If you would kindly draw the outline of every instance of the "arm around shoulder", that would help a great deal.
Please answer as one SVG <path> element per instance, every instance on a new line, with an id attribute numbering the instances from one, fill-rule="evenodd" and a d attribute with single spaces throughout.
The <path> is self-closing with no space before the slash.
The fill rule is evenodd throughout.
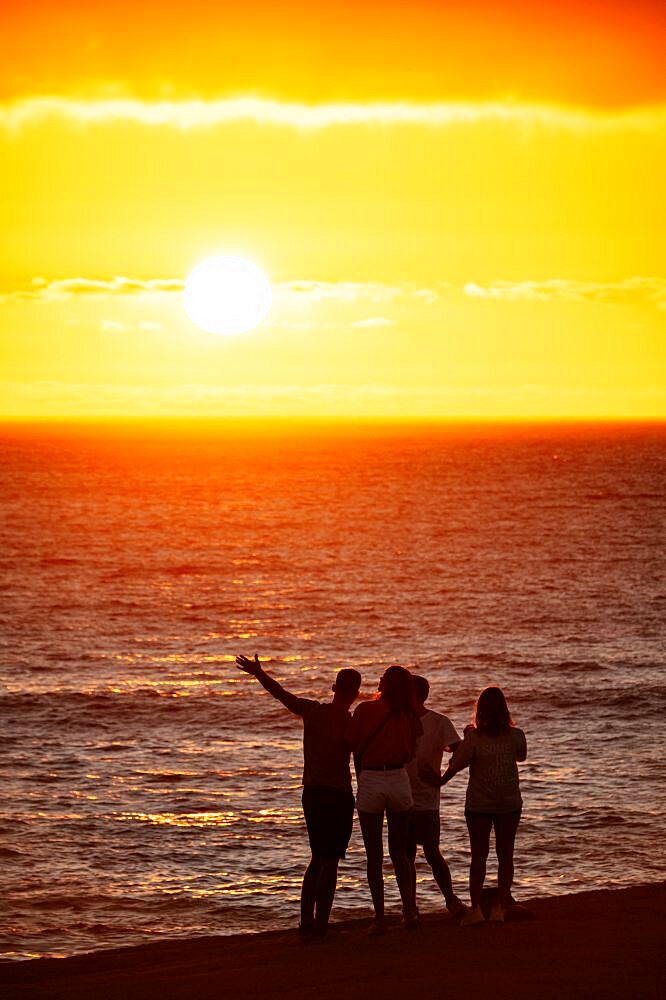
<path id="1" fill-rule="evenodd" d="M 362 707 L 366 702 L 361 702 L 355 709 L 347 726 L 345 735 L 348 742 L 354 751 L 362 743 L 364 728 L 362 719 L 364 711 Z"/>

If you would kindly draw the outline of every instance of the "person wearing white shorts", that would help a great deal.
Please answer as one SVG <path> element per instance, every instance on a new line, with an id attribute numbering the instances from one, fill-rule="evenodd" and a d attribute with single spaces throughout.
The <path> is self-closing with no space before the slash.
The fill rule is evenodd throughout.
<path id="1" fill-rule="evenodd" d="M 370 767 L 361 771 L 358 781 L 357 798 L 357 807 L 359 811 L 375 814 L 382 814 L 388 812 L 403 813 L 412 808 L 413 800 L 410 781 L 405 766 L 377 769 Z"/>
<path id="2" fill-rule="evenodd" d="M 414 755 L 417 740 L 423 730 L 416 712 L 411 673 L 404 668 L 394 665 L 386 670 L 379 683 L 379 696 L 375 701 L 361 703 L 354 712 L 349 732 L 358 779 L 357 806 L 367 859 L 367 876 L 376 917 L 370 929 L 371 934 L 384 934 L 383 833 L 384 812 L 387 817 L 389 851 L 401 896 L 404 926 L 409 930 L 418 927 L 408 850 L 409 820 L 413 801 L 410 782 L 405 765 Z"/>

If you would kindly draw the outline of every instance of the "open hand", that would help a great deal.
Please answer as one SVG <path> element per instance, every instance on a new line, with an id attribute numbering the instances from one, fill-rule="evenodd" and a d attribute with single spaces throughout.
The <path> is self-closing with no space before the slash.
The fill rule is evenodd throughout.
<path id="1" fill-rule="evenodd" d="M 261 668 L 261 665 L 256 652 L 253 660 L 243 655 L 236 656 L 236 664 L 239 669 L 255 677 Z"/>

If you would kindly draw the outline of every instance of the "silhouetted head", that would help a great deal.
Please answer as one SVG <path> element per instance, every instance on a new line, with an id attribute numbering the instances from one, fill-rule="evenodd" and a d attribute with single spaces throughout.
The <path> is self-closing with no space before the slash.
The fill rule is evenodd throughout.
<path id="1" fill-rule="evenodd" d="M 332 688 L 335 694 L 350 704 L 355 700 L 358 695 L 362 680 L 361 675 L 358 671 L 352 668 L 343 668 L 336 674 L 335 681 Z"/>
<path id="2" fill-rule="evenodd" d="M 501 689 L 495 685 L 483 690 L 478 699 L 476 707 L 475 720 L 476 729 L 480 733 L 494 737 L 507 730 L 514 724 L 509 712 L 505 697 Z"/>
<path id="3" fill-rule="evenodd" d="M 385 671 L 380 680 L 378 687 L 380 697 L 388 702 L 391 713 L 397 714 L 401 712 L 415 712 L 415 700 L 412 673 L 407 669 L 398 665 L 392 665 Z"/>
<path id="4" fill-rule="evenodd" d="M 414 692 L 417 703 L 422 704 L 427 700 L 429 694 L 430 686 L 428 680 L 424 677 L 417 675 L 412 675 L 412 677 Z"/>

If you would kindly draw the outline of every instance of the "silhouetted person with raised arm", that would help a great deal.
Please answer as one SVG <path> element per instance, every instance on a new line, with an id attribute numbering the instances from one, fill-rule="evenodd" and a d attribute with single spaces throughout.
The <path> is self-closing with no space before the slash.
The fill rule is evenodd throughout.
<path id="1" fill-rule="evenodd" d="M 447 910 L 455 917 L 462 917 L 467 909 L 454 892 L 449 868 L 440 850 L 440 788 L 423 781 L 419 775 L 419 768 L 428 767 L 439 774 L 444 751 L 452 752 L 462 740 L 448 717 L 425 707 L 425 702 L 429 696 L 430 685 L 426 678 L 412 674 L 417 713 L 423 728 L 423 734 L 417 742 L 415 757 L 407 766 L 414 804 L 410 819 L 409 840 L 409 853 L 412 866 L 413 887 L 416 895 L 416 872 L 415 861 L 418 845 L 422 846 L 425 857 L 432 870 L 433 875 L 444 897 Z"/>
<path id="2" fill-rule="evenodd" d="M 238 668 L 255 677 L 265 689 L 291 712 L 303 719 L 304 732 L 303 737 L 304 762 L 302 802 L 312 856 L 304 876 L 301 895 L 300 935 L 304 938 L 321 938 L 326 934 L 336 887 L 339 860 L 345 856 L 352 830 L 354 807 L 350 768 L 350 744 L 347 733 L 351 718 L 349 710 L 358 695 L 362 676 L 354 669 L 346 668 L 339 671 L 332 686 L 333 698 L 329 703 L 298 697 L 285 689 L 262 668 L 257 654 L 253 660 L 242 655 L 235 658 Z"/>

